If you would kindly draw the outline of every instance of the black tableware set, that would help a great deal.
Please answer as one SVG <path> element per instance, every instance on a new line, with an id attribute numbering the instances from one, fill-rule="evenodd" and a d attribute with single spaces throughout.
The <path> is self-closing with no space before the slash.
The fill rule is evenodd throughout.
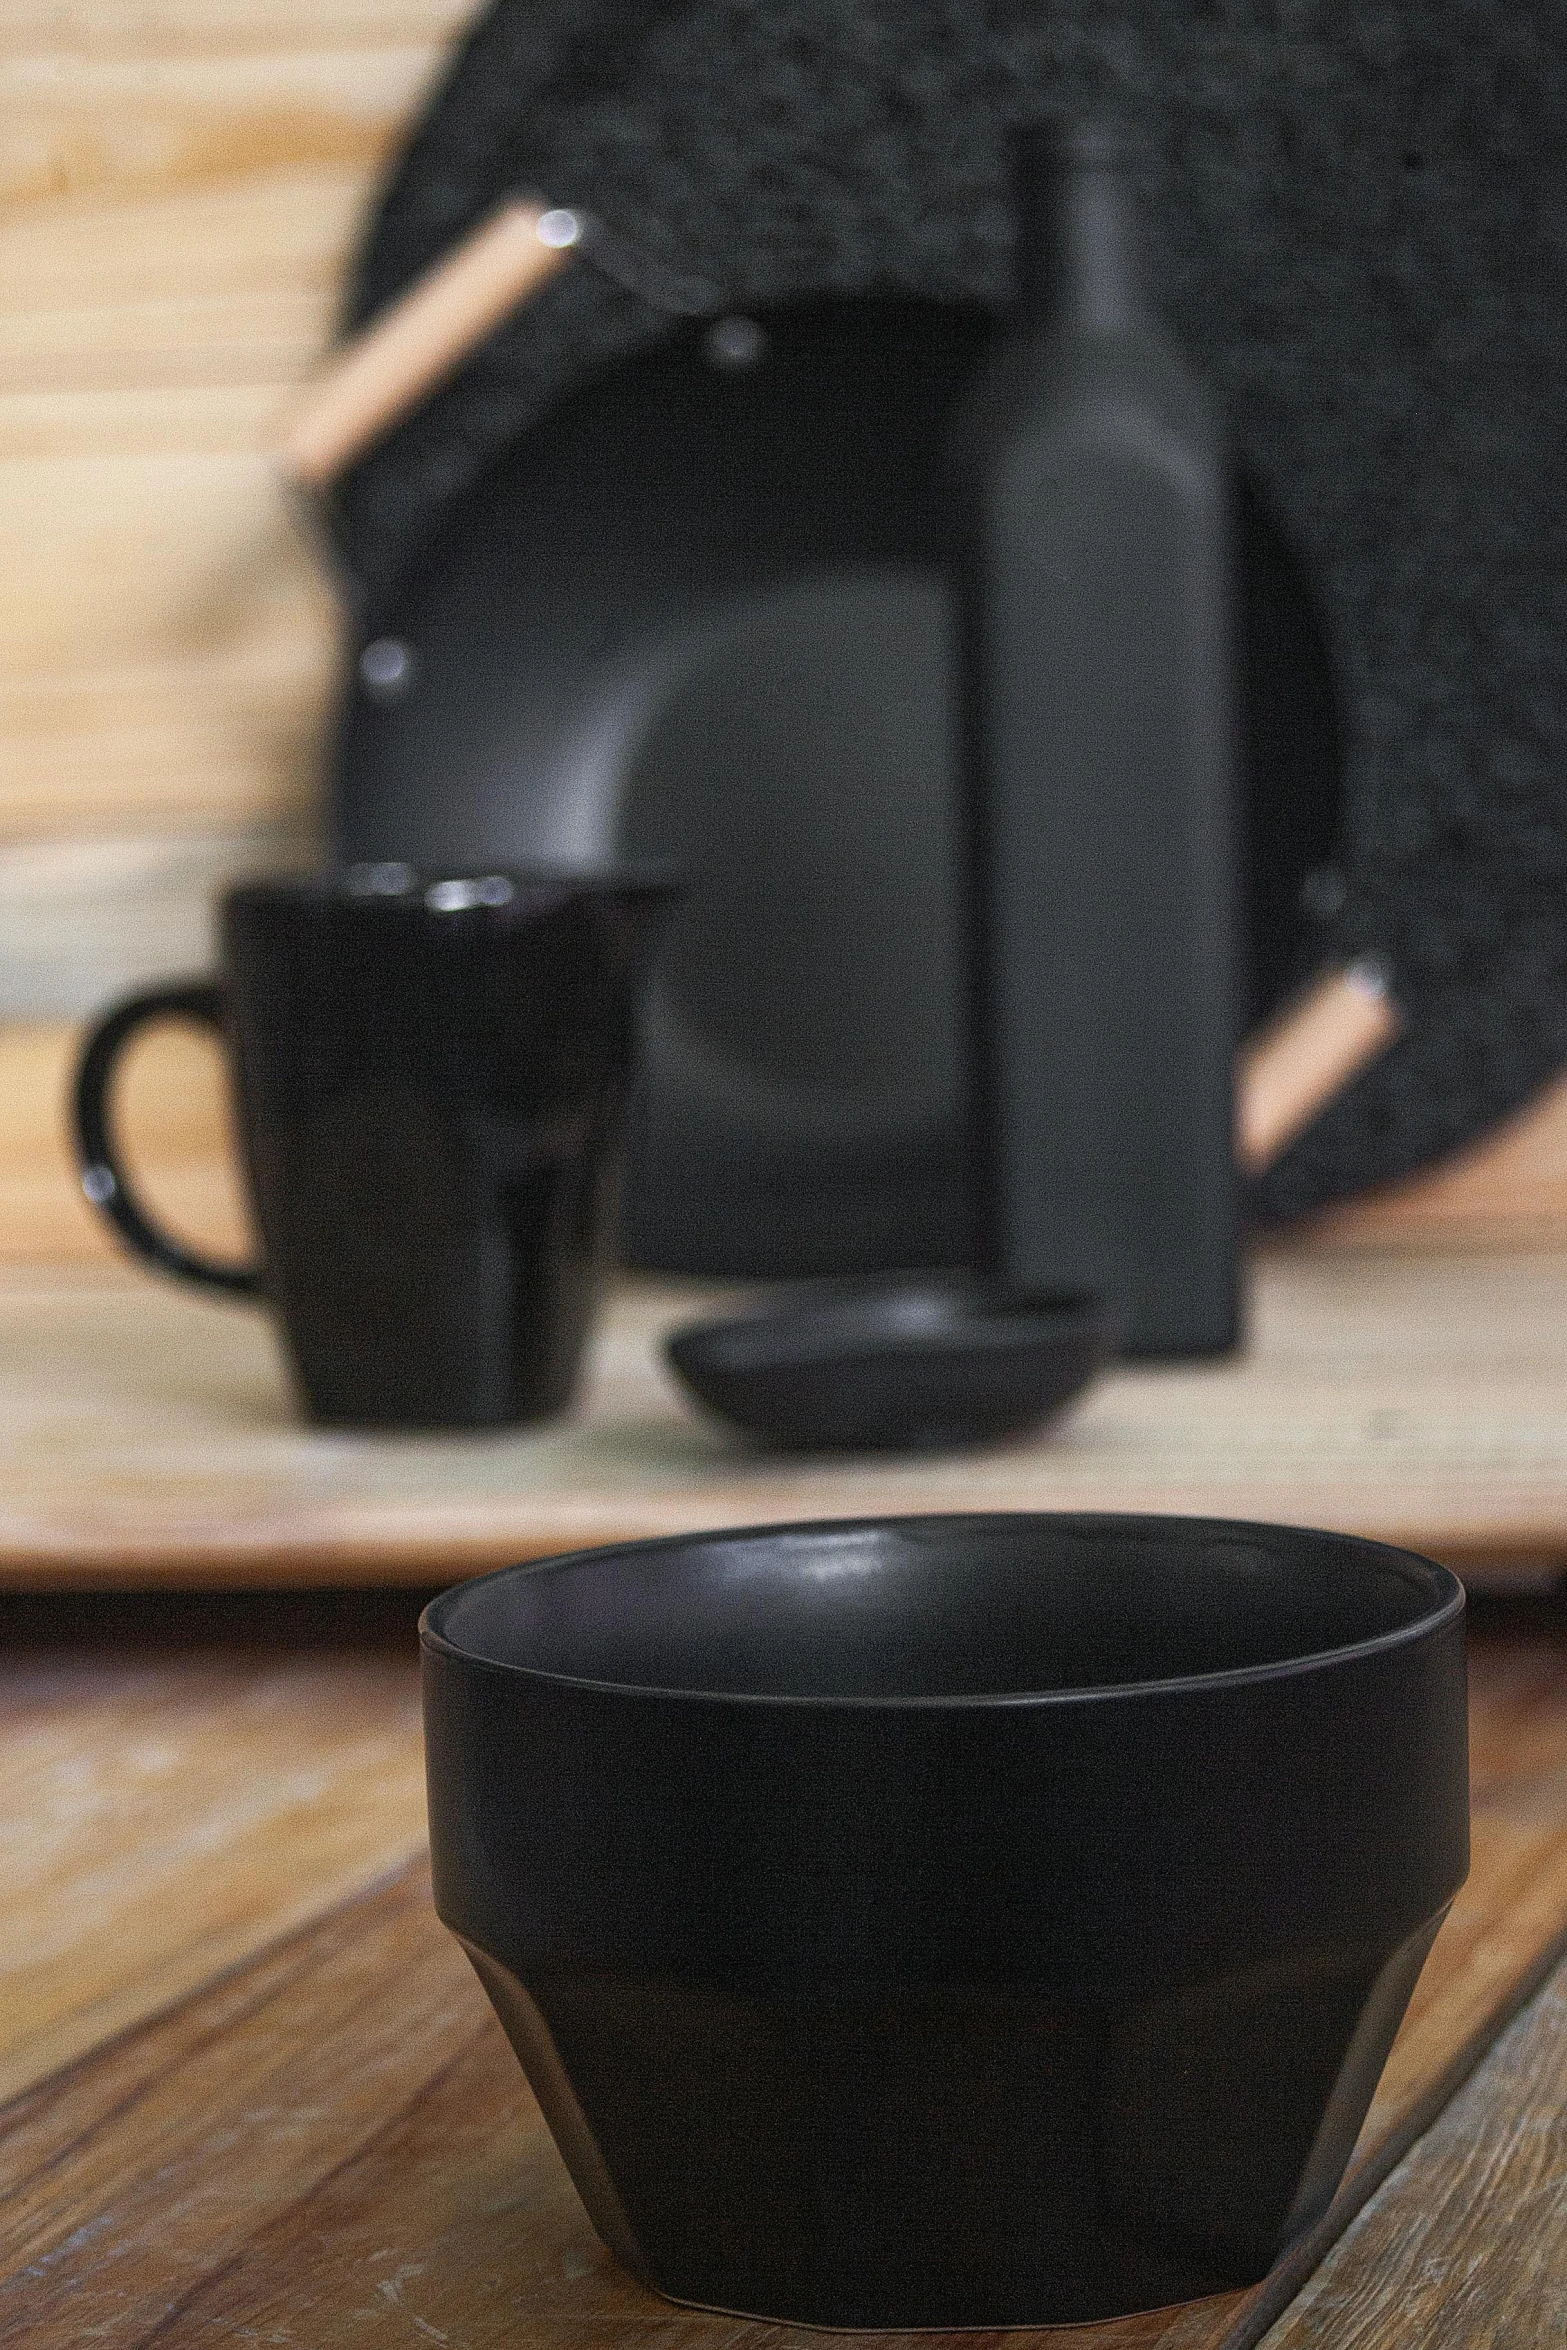
<path id="1" fill-rule="evenodd" d="M 1447 0 L 1363 34 L 1323 1 L 1195 16 L 1146 0 L 1063 0 L 954 18 L 917 0 L 494 1 L 472 27 L 384 191 L 355 273 L 348 323 L 371 320 L 518 189 L 580 208 L 583 256 L 354 465 L 325 508 L 349 604 L 351 647 L 330 782 L 333 847 L 343 864 L 405 863 L 434 877 L 669 861 L 690 881 L 650 967 L 639 1020 L 620 1253 L 646 1268 L 775 1281 L 959 1273 L 997 1293 L 1106 1295 L 1129 1352 L 1211 1352 L 1237 1324 L 1222 997 L 1251 1029 L 1322 955 L 1392 957 L 1404 1035 L 1252 1185 L 1252 1209 L 1285 1213 L 1405 1170 L 1513 1107 L 1567 1050 L 1556 873 L 1567 690 L 1558 552 L 1565 356 L 1549 231 L 1563 200 L 1560 13 L 1539 0 L 1490 16 Z M 1042 351 L 1113 276 L 1108 170 L 1021 168 L 1012 131 L 1049 108 L 1070 125 L 1132 119 L 1120 204 L 1148 244 L 1143 281 L 1122 233 L 1121 386 L 1100 385 L 1101 423 L 1127 392 L 1182 457 L 1187 509 L 1121 459 L 1068 496 L 1041 490 L 1032 521 L 1059 546 L 1136 530 L 1139 609 L 1027 573 L 988 499 L 1014 458 L 1093 427 L 1094 397 L 1073 412 Z M 1118 790 L 1156 737 L 1162 785 L 1125 824 Z M 1009 748 L 1017 726 L 1073 777 L 1064 799 Z M 1008 630 L 1049 631 L 1054 658 L 1015 663 Z M 1164 643 L 1132 694 L 1117 646 Z M 1231 576 L 1212 575 L 1221 504 Z M 1057 894 L 1041 907 L 1022 838 Z"/>
<path id="2" fill-rule="evenodd" d="M 1398 1176 L 1492 1124 L 1567 1060 L 1567 966 L 1560 915 L 1567 721 L 1567 452 L 1559 239 L 1567 182 L 1560 110 L 1567 42 L 1559 0 L 1426 0 L 1363 20 L 1329 0 L 1172 9 L 1165 0 L 1029 0 L 967 10 L 929 0 L 489 0 L 386 185 L 355 270 L 347 322 L 380 317 L 510 191 L 538 192 L 600 220 L 605 243 L 518 314 L 341 481 L 330 514 L 353 614 L 333 798 L 344 853 L 523 863 L 600 841 L 702 863 L 730 918 L 707 926 L 694 893 L 671 923 L 655 976 L 629 1171 L 627 1245 L 647 1266 L 764 1280 L 963 1264 L 967 1258 L 951 809 L 959 755 L 949 590 L 923 495 L 955 406 L 1015 297 L 1007 131 L 1044 107 L 1136 126 L 1136 189 L 1161 314 L 1230 426 L 1238 534 L 1244 1019 L 1255 1021 L 1306 958 L 1380 956 L 1395 972 L 1405 1033 L 1250 1186 L 1251 1213 L 1281 1216 Z M 409 653 L 389 691 L 355 663 L 387 642 Z M 791 945 L 796 893 L 810 893 L 809 951 Z"/>
<path id="3" fill-rule="evenodd" d="M 1336 853 L 1342 745 L 1320 603 L 1173 333 L 1144 247 L 1138 151 L 1089 107 L 1015 137 L 1009 321 L 886 286 L 850 299 L 800 284 L 648 332 L 631 293 L 621 342 L 451 509 L 405 580 L 366 589 L 340 742 L 333 873 L 239 888 L 224 906 L 222 978 L 133 998 L 99 1025 L 79 1074 L 85 1186 L 133 1246 L 174 1272 L 273 1303 L 311 1416 L 343 1426 L 472 1427 L 537 1420 L 568 1403 L 615 1234 L 634 1263 L 790 1282 L 763 1309 L 675 1334 L 671 1366 L 715 1412 L 766 1442 L 859 1452 L 1004 1440 L 1060 1410 L 1110 1354 L 1222 1355 L 1240 1329 L 1231 1073 L 1238 1036 L 1312 960 L 1300 889 Z M 421 1625 L 435 1899 L 491 1999 L 597 2230 L 637 2278 L 683 2303 L 791 2324 L 912 2329 L 1085 2323 L 1256 2282 L 1329 2212 L 1423 1961 L 1468 1868 L 1463 1591 L 1442 1567 L 1342 1535 L 1194 1519 L 977 1514 L 707 1532 L 511 1567 L 434 1601 Z M 241 1268 L 194 1259 L 147 1218 L 112 1146 L 108 1077 L 137 1026 L 174 1014 L 226 1035 L 263 1260 Z"/>
<path id="4" fill-rule="evenodd" d="M 667 1349 L 672 1368 L 707 1406 L 767 1441 L 820 1449 L 925 1448 L 997 1439 L 1033 1427 L 1076 1394 L 1111 1352 L 1209 1354 L 1237 1340 L 1236 1211 L 1230 1074 L 1236 1034 L 1236 725 L 1228 461 L 1209 403 L 1160 324 L 1147 278 L 1124 141 L 1105 130 L 1051 122 L 1017 138 L 1016 323 L 968 373 L 923 501 L 954 578 L 966 908 L 949 1012 L 966 1070 L 966 1271 L 896 1274 L 798 1293 L 742 1323 L 680 1331 Z M 78 1091 L 87 1190 L 134 1246 L 172 1272 L 271 1299 L 309 1411 L 338 1424 L 453 1426 L 540 1418 L 570 1400 L 612 1227 L 632 1065 L 632 1017 L 667 889 L 604 866 L 440 874 L 383 856 L 317 882 L 248 885 L 225 902 L 225 982 L 142 996 L 112 1013 L 89 1045 Z M 262 1268 L 210 1266 L 156 1231 L 128 1188 L 107 1132 L 107 1083 L 118 1049 L 145 1020 L 193 1014 L 231 1035 L 241 1130 L 266 1260 Z M 708 933 L 729 913 L 693 842 L 691 890 Z M 669 1007 L 655 982 L 639 1028 L 644 1078 Z M 770 910 L 810 944 L 811 900 Z"/>

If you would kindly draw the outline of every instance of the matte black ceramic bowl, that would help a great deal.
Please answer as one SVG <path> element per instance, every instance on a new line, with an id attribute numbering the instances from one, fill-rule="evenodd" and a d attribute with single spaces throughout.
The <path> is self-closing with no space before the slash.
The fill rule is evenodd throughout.
<path id="1" fill-rule="evenodd" d="M 819 1523 L 635 1544 L 510 1569 L 442 1595 L 423 1617 L 427 1752 L 437 1908 L 470 1952 L 601 2236 L 637 2275 L 675 2300 L 819 2326 L 968 2327 L 1087 2321 L 1251 2283 L 1323 2212 L 1343 2170 L 1424 1956 L 1468 1866 L 1463 1590 L 1440 1566 L 1349 1537 L 1216 1521 L 1016 1515 Z"/>
<path id="2" fill-rule="evenodd" d="M 783 1446 L 824 1450 L 929 1449 L 998 1440 L 1038 1425 L 1081 1390 L 1113 1352 L 1118 1334 L 1115 1315 L 1103 1301 L 1086 1295 L 1024 1298 L 969 1276 L 934 1274 L 815 1285 L 778 1307 L 729 1320 L 688 1325 L 666 1340 L 665 1355 L 683 1381 L 706 1407 L 753 1434 Z"/>

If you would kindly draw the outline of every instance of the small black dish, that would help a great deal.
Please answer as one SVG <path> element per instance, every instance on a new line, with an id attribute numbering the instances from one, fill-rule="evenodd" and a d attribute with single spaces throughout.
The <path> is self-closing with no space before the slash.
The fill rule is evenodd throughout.
<path id="1" fill-rule="evenodd" d="M 664 1351 L 672 1367 L 703 1405 L 747 1431 L 783 1447 L 841 1451 L 938 1449 L 997 1440 L 1034 1427 L 1079 1392 L 1113 1352 L 1119 1335 L 1115 1316 L 1103 1300 L 1083 1293 L 1026 1297 L 969 1275 L 934 1274 L 815 1285 L 781 1306 L 724 1321 L 689 1324 L 668 1337 Z"/>

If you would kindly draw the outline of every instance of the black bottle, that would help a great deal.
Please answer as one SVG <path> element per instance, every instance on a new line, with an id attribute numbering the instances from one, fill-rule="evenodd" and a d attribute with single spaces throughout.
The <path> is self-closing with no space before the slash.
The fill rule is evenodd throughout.
<path id="1" fill-rule="evenodd" d="M 1112 131 L 1051 125 L 1026 128 L 1016 139 L 1018 317 L 969 404 L 957 438 L 966 808 L 971 853 L 979 1250 L 987 1270 L 1024 1289 L 1099 1288 L 1121 1308 L 1128 1352 L 1194 1355 L 1228 1349 L 1238 1333 L 1231 1073 L 1236 1024 L 1236 733 L 1230 623 L 1231 560 L 1225 443 L 1212 403 L 1163 328 L 1149 297 L 1125 147 Z"/>

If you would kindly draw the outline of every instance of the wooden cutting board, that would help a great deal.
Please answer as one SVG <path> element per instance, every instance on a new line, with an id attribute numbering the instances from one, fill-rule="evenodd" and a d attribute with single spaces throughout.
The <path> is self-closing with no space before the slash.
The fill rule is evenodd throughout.
<path id="1" fill-rule="evenodd" d="M 570 1546 L 711 1526 L 886 1511 L 1037 1508 L 1171 1510 L 1333 1526 L 1407 1543 L 1478 1575 L 1558 1566 L 1567 1556 L 1567 1255 L 1416 1255 L 1319 1250 L 1261 1254 L 1254 1269 L 1249 1348 L 1230 1362 L 1119 1367 L 1039 1438 L 979 1453 L 856 1460 L 771 1458 L 699 1416 L 660 1366 L 658 1340 L 671 1323 L 717 1304 L 713 1291 L 647 1285 L 622 1291 L 601 1325 L 580 1411 L 543 1428 L 406 1439 L 307 1430 L 297 1421 L 265 1316 L 133 1272 L 12 1269 L 0 1274 L 0 1585 L 431 1583 Z"/>
<path id="2" fill-rule="evenodd" d="M 19 2098 L 0 2115 L 0 2344 L 59 2350 L 90 2340 L 113 2350 L 204 2350 L 221 2341 L 363 2350 L 420 2342 L 534 2350 L 826 2350 L 857 2339 L 678 2310 L 632 2282 L 596 2240 L 519 2070 L 455 1944 L 433 1917 L 424 1865 L 416 1862 Z M 1339 2203 L 1316 2239 L 1265 2287 L 1095 2328 L 1016 2336 L 1045 2350 L 1234 2350 L 1257 2341 L 1378 2182 L 1468 2074 L 1501 2025 L 1544 1977 L 1567 1932 L 1567 1644 L 1481 1635 L 1472 1653 L 1474 1867 L 1423 1973 Z M 1527 2226 L 1525 2215 L 1499 2209 L 1471 2219 L 1469 2244 Z M 880 2337 L 913 2350 L 933 2337 Z"/>

